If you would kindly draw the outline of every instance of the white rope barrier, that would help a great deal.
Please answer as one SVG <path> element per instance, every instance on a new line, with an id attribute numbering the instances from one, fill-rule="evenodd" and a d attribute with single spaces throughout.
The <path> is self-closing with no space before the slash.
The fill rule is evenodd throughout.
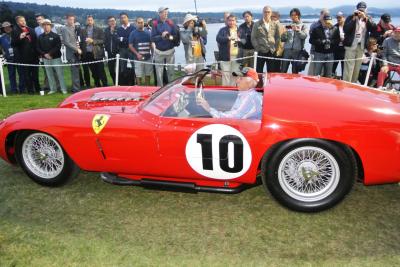
<path id="1" fill-rule="evenodd" d="M 376 60 L 387 63 L 389 65 L 396 66 L 400 66 L 400 64 L 395 63 L 391 62 L 388 61 L 380 58 L 376 58 Z"/>
<path id="2" fill-rule="evenodd" d="M 322 61 L 318 60 L 314 60 L 310 57 L 308 60 L 296 59 L 279 58 L 271 57 L 259 56 L 256 51 L 253 56 L 249 56 L 245 57 L 232 59 L 231 61 L 240 61 L 246 59 L 253 58 L 254 66 L 257 66 L 257 62 L 259 58 L 274 60 L 295 62 L 310 63 L 332 63 L 336 62 L 357 61 L 365 59 L 370 59 L 370 62 L 364 86 L 367 86 L 369 81 L 369 76 L 371 72 L 373 64 L 375 60 L 388 63 L 390 65 L 396 66 L 400 66 L 400 64 L 395 63 L 372 56 L 373 57 L 361 58 L 350 59 L 336 60 L 326 60 Z M 182 65 L 186 64 L 176 63 L 172 64 L 168 63 L 156 63 L 151 60 L 147 61 L 143 61 L 132 59 L 125 58 L 121 58 L 118 53 L 115 58 L 107 58 L 100 60 L 88 62 L 67 63 L 65 64 L 52 65 L 49 67 L 66 67 L 86 65 L 109 62 L 110 61 L 116 60 L 115 73 L 115 85 L 118 86 L 119 84 L 119 75 L 120 63 L 121 61 L 144 64 L 159 66 L 171 66 L 178 67 L 178 70 L 180 70 Z M 6 91 L 4 79 L 4 74 L 3 67 L 7 65 L 19 66 L 28 67 L 43 67 L 46 65 L 40 64 L 29 64 L 12 62 L 8 62 L 2 58 L 0 60 L 0 70 L 2 93 L 5 98 L 6 96 Z M 226 61 L 214 61 L 206 65 L 216 65 Z M 205 62 L 203 63 L 190 63 L 193 65 L 203 65 L 207 63 Z"/>
<path id="3" fill-rule="evenodd" d="M 82 62 L 75 63 L 61 64 L 49 65 L 49 67 L 65 67 L 74 66 L 87 65 L 99 63 L 102 63 L 114 60 L 117 58 L 107 58 L 109 59 L 96 60 L 98 61 Z M 10 65 L 28 67 L 43 67 L 46 65 L 38 64 L 27 64 L 23 63 L 9 62 L 7 61 L 3 64 L 6 65 Z"/>
<path id="4" fill-rule="evenodd" d="M 369 57 L 367 58 L 358 58 L 352 59 L 334 60 L 311 60 L 310 61 L 311 57 L 307 60 L 296 59 L 278 58 L 272 57 L 258 56 L 258 58 L 268 59 L 272 60 L 287 61 L 294 62 L 311 63 L 311 62 L 316 63 L 331 63 L 340 62 L 353 61 L 357 61 L 365 59 L 369 59 Z"/>

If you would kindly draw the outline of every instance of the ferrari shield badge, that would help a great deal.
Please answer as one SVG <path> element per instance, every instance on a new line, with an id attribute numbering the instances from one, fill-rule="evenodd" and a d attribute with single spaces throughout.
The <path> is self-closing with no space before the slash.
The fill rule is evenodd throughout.
<path id="1" fill-rule="evenodd" d="M 92 127 L 95 133 L 98 134 L 103 130 L 107 123 L 110 117 L 110 115 L 98 114 L 96 115 L 95 115 L 92 121 Z"/>

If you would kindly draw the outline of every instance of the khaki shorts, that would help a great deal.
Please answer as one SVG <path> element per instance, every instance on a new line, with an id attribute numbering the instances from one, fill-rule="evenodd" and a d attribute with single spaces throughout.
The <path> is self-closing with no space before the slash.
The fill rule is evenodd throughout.
<path id="1" fill-rule="evenodd" d="M 137 61 L 135 61 L 135 71 L 136 77 L 141 78 L 145 77 L 146 76 L 151 76 L 153 72 L 153 65 L 151 64 L 147 64 L 152 62 L 150 58 L 149 60 L 141 62 Z"/>

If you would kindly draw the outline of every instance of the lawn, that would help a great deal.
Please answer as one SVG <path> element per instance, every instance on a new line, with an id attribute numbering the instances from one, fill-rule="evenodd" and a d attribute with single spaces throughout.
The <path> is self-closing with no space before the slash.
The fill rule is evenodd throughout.
<path id="1" fill-rule="evenodd" d="M 151 190 L 135 187 L 122 187 L 103 183 L 96 173 L 81 172 L 78 178 L 63 187 L 57 188 L 46 188 L 33 183 L 20 169 L 0 161 L 0 266 L 199 266 L 400 266 L 400 185 L 390 185 L 367 187 L 357 183 L 347 198 L 335 208 L 318 214 L 306 214 L 289 211 L 275 202 L 270 195 L 260 186 L 236 195 L 201 193 L 196 194 Z M 62 95 L 46 96 L 11 96 L 0 100 L 0 119 L 20 110 L 54 106 L 63 99 Z"/>

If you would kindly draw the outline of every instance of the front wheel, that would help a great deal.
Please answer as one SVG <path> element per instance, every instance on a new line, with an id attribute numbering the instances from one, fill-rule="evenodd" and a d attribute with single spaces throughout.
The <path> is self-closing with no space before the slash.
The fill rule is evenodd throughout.
<path id="1" fill-rule="evenodd" d="M 24 132 L 18 136 L 16 144 L 16 154 L 18 162 L 26 174 L 34 181 L 42 185 L 49 186 L 58 186 L 64 184 L 79 174 L 79 168 L 65 152 L 57 140 L 50 135 L 40 132 Z"/>
<path id="2" fill-rule="evenodd" d="M 352 158 L 340 147 L 332 143 L 321 140 L 306 140 L 302 141 L 292 141 L 280 147 L 268 162 L 263 162 L 263 184 L 279 202 L 289 208 L 297 211 L 314 212 L 325 210 L 335 205 L 342 200 L 351 189 L 355 179 L 355 170 Z"/>

